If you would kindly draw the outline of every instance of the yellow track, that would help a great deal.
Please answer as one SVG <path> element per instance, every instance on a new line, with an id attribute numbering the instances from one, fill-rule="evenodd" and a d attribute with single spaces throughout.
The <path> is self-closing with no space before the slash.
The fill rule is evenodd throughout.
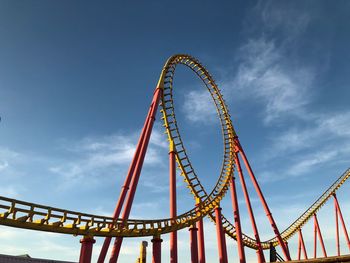
<path id="1" fill-rule="evenodd" d="M 25 202 L 0 196 L 0 224 L 15 227 L 76 235 L 133 237 L 140 236 L 152 236 L 164 234 L 190 226 L 201 218 L 207 215 L 214 219 L 213 209 L 219 205 L 227 190 L 229 181 L 233 174 L 234 164 L 233 160 L 234 142 L 233 138 L 236 136 L 227 107 L 217 86 L 207 70 L 195 59 L 187 55 L 176 55 L 169 58 L 164 66 L 157 86 L 163 89 L 163 96 L 161 102 L 164 126 L 168 135 L 168 139 L 174 142 L 176 153 L 177 164 L 186 183 L 194 197 L 200 201 L 200 206 L 180 215 L 174 220 L 168 218 L 151 220 L 135 219 L 129 219 L 123 223 L 120 219 L 114 220 L 110 217 L 82 213 Z M 176 120 L 173 99 L 173 79 L 176 67 L 179 64 L 187 66 L 201 79 L 210 93 L 217 110 L 221 125 L 224 149 L 222 166 L 217 183 L 210 194 L 205 191 L 198 178 L 189 159 L 182 141 Z M 283 239 L 287 240 L 319 210 L 322 206 L 350 176 L 350 170 L 347 170 L 316 202 L 289 227 L 281 233 Z M 233 225 L 224 215 L 222 221 L 226 234 L 235 239 L 235 230 Z M 243 233 L 243 241 L 246 246 L 257 249 L 256 240 Z M 271 243 L 276 246 L 279 242 L 273 238 L 262 243 L 263 249 L 268 249 Z"/>

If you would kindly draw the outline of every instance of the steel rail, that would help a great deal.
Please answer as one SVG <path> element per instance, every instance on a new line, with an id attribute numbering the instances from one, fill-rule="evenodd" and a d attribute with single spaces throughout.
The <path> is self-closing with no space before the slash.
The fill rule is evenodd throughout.
<path id="1" fill-rule="evenodd" d="M 220 175 L 216 185 L 211 193 L 208 195 L 205 191 L 196 175 L 187 155 L 180 136 L 170 136 L 175 145 L 177 162 L 188 185 L 192 188 L 201 201 L 198 207 L 194 207 L 193 209 L 178 216 L 174 219 L 136 220 L 132 219 L 124 220 L 101 216 L 77 212 L 11 199 L 4 197 L 0 197 L 0 224 L 16 227 L 69 234 L 78 235 L 101 236 L 121 236 L 125 237 L 144 236 L 153 236 L 171 232 L 177 230 L 190 226 L 203 217 L 209 214 L 217 207 L 227 191 L 229 182 L 233 172 L 234 165 L 232 156 L 234 147 L 234 138 L 235 134 L 228 113 L 227 108 L 218 90 L 214 90 L 212 95 L 221 120 L 224 142 L 224 158 Z M 182 55 L 171 57 L 167 62 L 163 68 L 158 85 L 161 88 L 165 91 L 171 89 L 167 84 L 169 77 L 168 73 L 174 73 L 175 67 L 174 61 L 179 62 L 188 62 L 192 64 L 196 63 L 188 57 Z M 167 111 L 169 108 L 164 98 L 168 96 L 166 92 L 163 92 L 162 103 L 164 120 L 167 125 L 171 124 Z M 204 79 L 208 78 L 208 73 L 203 67 L 199 67 L 197 74 Z M 167 130 L 172 133 L 173 129 L 168 126 Z M 178 132 L 175 118 L 173 122 Z M 173 106 L 172 95 L 171 97 L 171 103 Z M 228 222 L 225 218 L 222 222 Z"/>
<path id="2" fill-rule="evenodd" d="M 236 134 L 232 124 L 228 109 L 218 87 L 209 73 L 199 61 L 188 55 L 179 55 L 171 56 L 164 65 L 158 84 L 163 90 L 161 102 L 164 126 L 169 140 L 174 141 L 176 152 L 176 161 L 186 184 L 195 198 L 201 201 L 198 206 L 178 216 L 174 219 L 169 218 L 152 220 L 136 219 L 123 220 L 102 216 L 77 212 L 21 201 L 0 196 L 0 225 L 4 225 L 37 230 L 76 235 L 123 237 L 154 236 L 171 232 L 190 226 L 203 217 L 208 216 L 215 222 L 214 210 L 220 203 L 228 189 L 229 182 L 234 170 L 233 154 L 234 150 L 234 138 Z M 218 180 L 212 191 L 208 195 L 196 174 L 188 156 L 180 134 L 176 119 L 173 98 L 173 81 L 175 70 L 178 63 L 188 67 L 202 80 L 208 90 L 214 102 L 220 121 L 223 140 L 223 160 Z M 322 194 L 320 198 L 286 229 L 281 233 L 282 239 L 287 240 L 292 236 L 313 216 L 350 176 L 350 168 L 341 176 Z M 225 233 L 232 238 L 236 238 L 235 227 L 227 218 L 222 215 L 222 222 Z M 256 239 L 242 233 L 242 240 L 245 246 L 257 249 Z M 269 249 L 271 244 L 277 247 L 278 243 L 276 237 L 260 243 L 264 249 Z"/>
<path id="3" fill-rule="evenodd" d="M 341 186 L 350 176 L 350 168 L 349 168 L 315 201 L 305 212 L 301 215 L 287 228 L 282 232 L 281 231 L 281 235 L 284 240 L 288 240 L 290 238 L 301 229 L 302 226 L 307 223 L 310 218 L 332 197 Z M 266 243 L 271 243 L 275 246 L 277 241 L 274 237 L 271 239 L 266 241 Z"/>
<path id="4" fill-rule="evenodd" d="M 168 218 L 164 219 L 147 220 L 139 219 L 129 219 L 126 221 L 119 219 L 115 220 L 111 217 L 83 213 L 32 203 L 0 196 L 0 225 L 4 225 L 21 228 L 76 235 L 101 236 L 109 236 L 113 237 L 120 236 L 126 237 L 151 236 L 168 233 L 177 230 L 193 225 L 198 220 L 206 215 L 219 204 L 220 200 L 214 199 L 206 203 L 200 208 L 195 208 L 172 219 Z"/>
<path id="5" fill-rule="evenodd" d="M 185 150 L 176 120 L 172 94 L 173 86 L 173 79 L 177 63 L 185 65 L 195 72 L 205 85 L 213 99 L 221 124 L 224 142 L 227 140 L 225 126 L 231 131 L 230 137 L 236 135 L 227 107 L 217 86 L 214 80 L 209 73 L 199 61 L 188 55 L 175 55 L 168 59 L 165 65 L 162 73 L 164 76 L 164 84 L 167 84 L 162 101 L 162 108 L 164 123 L 169 140 L 179 139 L 176 145 L 178 166 L 182 172 L 181 174 L 195 198 L 203 199 L 210 198 L 201 184 L 193 169 Z M 322 194 L 320 198 L 303 213 L 300 217 L 281 233 L 282 239 L 286 241 L 296 233 L 325 203 L 350 176 L 350 168 L 345 173 L 336 180 L 333 185 Z M 226 234 L 235 239 L 236 239 L 235 227 L 227 218 L 222 215 L 223 226 Z M 257 249 L 257 244 L 255 239 L 243 233 L 242 238 L 244 245 L 252 248 Z M 216 189 L 221 187 L 222 174 L 225 169 L 225 163 L 227 159 L 225 143 L 224 144 L 224 154 L 223 163 L 220 176 L 214 189 L 210 196 L 216 191 Z M 266 241 L 261 242 L 263 249 L 269 249 L 271 245 L 277 246 L 278 242 L 276 236 Z M 209 216 L 215 224 L 215 216 L 212 210 Z M 189 171 L 184 168 L 189 164 L 191 168 Z"/>

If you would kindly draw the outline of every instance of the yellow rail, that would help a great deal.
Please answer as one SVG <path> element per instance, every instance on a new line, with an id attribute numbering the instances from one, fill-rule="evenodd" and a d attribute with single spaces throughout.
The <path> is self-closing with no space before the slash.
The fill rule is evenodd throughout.
<path id="1" fill-rule="evenodd" d="M 125 237 L 148 236 L 155 236 L 178 230 L 190 226 L 204 216 L 214 219 L 213 211 L 220 203 L 227 191 L 229 182 L 234 171 L 233 153 L 235 145 L 233 140 L 236 135 L 227 107 L 218 87 L 208 71 L 203 67 L 199 61 L 188 55 L 176 55 L 169 58 L 164 66 L 157 85 L 164 90 L 161 102 L 164 126 L 169 140 L 174 142 L 177 163 L 183 177 L 194 198 L 200 200 L 199 206 L 178 216 L 175 220 L 170 218 L 152 220 L 136 219 L 129 219 L 125 221 L 108 217 L 71 211 L 12 199 L 0 196 L 0 224 L 10 226 L 29 229 L 76 235 L 103 236 L 121 236 Z M 187 65 L 202 81 L 211 95 L 217 111 L 221 126 L 223 142 L 223 160 L 216 185 L 212 191 L 208 194 L 202 185 L 190 161 L 180 134 L 176 118 L 173 99 L 173 80 L 177 64 Z M 281 234 L 283 239 L 287 240 L 299 230 L 322 206 L 350 176 L 349 168 L 313 205 L 285 230 Z M 223 215 L 222 222 L 226 234 L 236 239 L 235 226 Z M 257 248 L 256 240 L 248 235 L 243 234 L 244 245 L 253 248 Z M 262 243 L 263 249 L 268 249 L 270 244 L 279 245 L 275 237 Z"/>

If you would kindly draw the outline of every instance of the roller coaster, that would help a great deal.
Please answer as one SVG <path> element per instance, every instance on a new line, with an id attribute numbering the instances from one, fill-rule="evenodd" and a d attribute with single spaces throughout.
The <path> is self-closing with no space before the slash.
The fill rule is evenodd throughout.
<path id="1" fill-rule="evenodd" d="M 111 245 L 112 238 L 115 238 L 109 260 L 110 263 L 117 262 L 124 238 L 152 236 L 152 262 L 161 263 L 161 235 L 170 234 L 170 263 L 178 263 L 177 246 L 177 231 L 188 227 L 190 231 L 191 263 L 206 263 L 203 224 L 203 217 L 209 217 L 216 226 L 219 257 L 218 262 L 228 263 L 226 237 L 235 239 L 237 243 L 239 262 L 246 263 L 245 248 L 256 250 L 257 262 L 267 262 L 263 250 L 270 250 L 270 261 L 292 261 L 287 242 L 293 235 L 298 234 L 298 256 L 297 260 L 301 260 L 301 251 L 307 261 L 308 257 L 301 228 L 310 220 L 314 219 L 314 258 L 316 258 L 317 244 L 317 236 L 320 241 L 324 257 L 311 262 L 321 262 L 325 259 L 330 259 L 326 262 L 341 262 L 350 261 L 349 255 L 340 255 L 339 224 L 340 220 L 349 251 L 350 243 L 345 221 L 336 195 L 337 191 L 350 176 L 350 169 L 346 170 L 308 209 L 283 231 L 279 230 L 233 126 L 228 108 L 216 83 L 204 66 L 196 59 L 188 55 L 180 54 L 169 57 L 164 65 L 140 136 L 114 212 L 110 217 L 72 211 L 13 199 L 0 196 L 0 225 L 20 228 L 82 236 L 79 263 L 90 263 L 95 237 L 104 237 L 104 242 L 97 263 L 105 262 L 108 250 Z M 181 64 L 193 71 L 203 83 L 210 94 L 220 120 L 223 144 L 223 159 L 215 186 L 209 193 L 202 185 L 190 160 L 180 133 L 174 107 L 173 92 L 173 83 L 176 67 Z M 170 214 L 169 218 L 147 220 L 143 219 L 130 219 L 129 217 L 156 115 L 159 105 L 169 145 L 169 164 Z M 336 257 L 328 257 L 316 214 L 331 197 L 334 201 L 336 224 L 336 240 L 337 253 Z M 270 240 L 261 241 L 242 168 L 241 160 L 246 169 L 272 228 L 274 235 Z M 193 209 L 178 215 L 176 205 L 176 169 L 178 169 L 195 200 Z M 239 178 L 252 227 L 255 236 L 244 234 L 241 226 L 236 186 L 237 177 Z M 221 213 L 220 203 L 229 190 L 231 196 L 234 218 L 233 223 Z M 277 253 L 275 247 L 280 247 L 283 257 Z"/>

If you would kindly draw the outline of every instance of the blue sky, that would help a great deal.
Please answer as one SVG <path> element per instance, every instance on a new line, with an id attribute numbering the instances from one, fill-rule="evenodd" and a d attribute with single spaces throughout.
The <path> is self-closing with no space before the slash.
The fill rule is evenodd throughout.
<path id="1" fill-rule="evenodd" d="M 350 142 L 350 110 L 348 101 L 350 97 L 350 30 L 348 18 L 350 3 L 345 1 L 293 1 L 224 1 L 219 4 L 208 1 L 193 2 L 171 1 L 124 2 L 120 1 L 8 1 L 0 0 L 0 15 L 0 152 L 1 195 L 68 209 L 108 215 L 112 213 L 163 64 L 168 57 L 177 53 L 188 53 L 199 59 L 209 70 L 220 87 L 230 109 L 233 122 L 281 231 L 286 227 L 302 212 L 349 166 Z M 222 148 L 219 126 L 209 95 L 191 72 L 179 66 L 175 79 L 175 105 L 181 131 L 191 159 L 201 180 L 208 190 L 214 185 L 220 167 Z M 158 118 L 154 131 L 131 215 L 134 218 L 168 217 L 167 141 Z M 79 245 L 77 237 L 43 233 L 0 227 L 0 254 L 19 254 L 28 253 L 34 257 L 50 258 L 73 261 L 78 259 Z M 217 257 L 215 230 L 210 221 L 205 221 L 207 258 L 214 263 Z M 262 239 L 269 239 L 272 235 L 256 196 L 250 188 L 253 203 Z M 136 260 L 141 239 L 125 241 L 120 262 Z M 178 199 L 179 213 L 192 207 L 193 201 L 180 177 L 178 183 Z M 179 233 L 180 262 L 189 262 L 188 230 Z M 320 223 L 331 240 L 333 235 L 332 222 L 327 215 L 333 208 L 329 204 L 320 213 Z M 349 185 L 345 184 L 338 195 L 349 225 L 350 218 Z M 242 199 L 240 203 L 244 232 L 252 234 Z M 230 261 L 237 262 L 236 243 L 228 240 Z M 225 215 L 232 218 L 230 199 L 222 203 Z M 168 237 L 164 236 L 163 261 L 168 262 Z M 334 252 L 335 244 L 327 238 L 326 243 L 330 252 Z M 97 256 L 102 240 L 98 239 L 93 253 Z M 311 225 L 304 235 L 310 237 L 308 245 L 311 249 Z M 255 252 L 247 251 L 248 258 L 253 261 Z M 295 241 L 291 240 L 292 254 L 296 252 Z"/>

